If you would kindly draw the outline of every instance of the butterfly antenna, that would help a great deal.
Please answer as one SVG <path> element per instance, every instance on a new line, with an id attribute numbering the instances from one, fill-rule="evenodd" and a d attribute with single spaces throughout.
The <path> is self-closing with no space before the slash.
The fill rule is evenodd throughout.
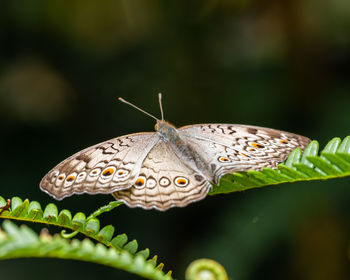
<path id="1" fill-rule="evenodd" d="M 161 114 L 162 121 L 164 121 L 164 118 L 162 104 L 162 93 L 160 93 L 158 94 L 159 100 L 159 102 Z"/>
<path id="2" fill-rule="evenodd" d="M 127 101 L 120 97 L 119 96 L 118 100 L 133 107 L 138 110 L 149 116 L 153 118 L 157 121 L 159 121 L 158 119 L 149 113 L 145 111 L 133 104 Z"/>

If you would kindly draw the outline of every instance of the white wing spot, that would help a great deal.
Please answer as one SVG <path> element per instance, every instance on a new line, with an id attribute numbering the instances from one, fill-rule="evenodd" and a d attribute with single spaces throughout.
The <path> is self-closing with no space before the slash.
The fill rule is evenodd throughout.
<path id="1" fill-rule="evenodd" d="M 53 183 L 56 179 L 59 174 L 59 172 L 57 169 L 55 172 L 54 170 L 51 176 L 51 183 Z"/>
<path id="2" fill-rule="evenodd" d="M 162 187 L 166 187 L 170 185 L 170 180 L 167 178 L 166 177 L 162 177 L 159 181 L 159 183 Z"/>
<path id="3" fill-rule="evenodd" d="M 155 187 L 157 183 L 155 179 L 153 177 L 149 177 L 147 180 L 146 185 L 147 188 L 151 188 L 150 189 Z"/>
<path id="4" fill-rule="evenodd" d="M 83 172 L 80 172 L 77 177 L 75 182 L 78 183 L 82 182 L 85 178 L 86 178 L 87 174 L 84 170 Z"/>
<path id="5" fill-rule="evenodd" d="M 86 180 L 89 182 L 93 182 L 96 181 L 99 176 L 101 172 L 101 169 L 100 168 L 96 168 L 92 170 L 91 170 L 88 175 Z"/>

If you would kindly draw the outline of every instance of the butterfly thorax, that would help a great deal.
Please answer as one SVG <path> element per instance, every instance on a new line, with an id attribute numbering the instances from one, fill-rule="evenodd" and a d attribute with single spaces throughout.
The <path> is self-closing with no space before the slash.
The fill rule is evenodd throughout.
<path id="1" fill-rule="evenodd" d="M 207 177 L 212 178 L 211 172 L 205 172 L 205 170 L 209 170 L 209 168 L 206 164 L 204 160 L 194 148 L 182 138 L 179 132 L 176 127 L 165 121 L 159 120 L 155 126 L 155 128 L 158 133 L 163 141 L 169 143 L 171 148 L 179 155 L 187 162 L 190 167 L 198 171 Z"/>
<path id="2" fill-rule="evenodd" d="M 158 133 L 162 139 L 163 141 L 168 142 L 168 141 L 171 142 L 176 141 L 177 138 L 179 138 L 178 132 L 176 128 L 174 126 L 167 122 L 162 120 L 159 120 L 155 126 L 155 128 Z"/>
<path id="3" fill-rule="evenodd" d="M 189 149 L 190 149 L 187 144 L 181 137 L 178 131 L 174 126 L 167 122 L 162 120 L 158 121 L 155 127 L 160 137 L 164 142 L 168 142 L 175 148 L 183 153 L 187 154 L 189 156 L 194 152 L 193 150 L 190 154 L 188 150 Z"/>

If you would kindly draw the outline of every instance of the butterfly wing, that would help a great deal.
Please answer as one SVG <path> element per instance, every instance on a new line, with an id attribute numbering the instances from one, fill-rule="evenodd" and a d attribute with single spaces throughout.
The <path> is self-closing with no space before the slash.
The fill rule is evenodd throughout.
<path id="1" fill-rule="evenodd" d="M 267 128 L 253 126 L 224 124 L 197 124 L 183 127 L 179 129 L 180 136 L 199 154 L 209 167 L 212 173 L 212 180 L 217 184 L 222 176 L 228 173 L 243 171 L 247 171 L 251 169 L 259 170 L 265 167 L 276 167 L 277 164 L 284 161 L 292 150 L 298 147 L 304 150 L 311 140 L 306 137 L 291 133 Z"/>
<path id="2" fill-rule="evenodd" d="M 131 207 L 141 207 L 145 209 L 149 209 L 153 208 L 164 211 L 172 207 L 183 207 L 193 202 L 203 199 L 207 194 L 211 186 L 208 180 L 201 174 L 187 165 L 171 147 L 168 142 L 159 141 L 157 145 L 152 149 L 145 159 L 142 166 L 137 180 L 131 188 L 112 193 L 116 199 L 122 201 Z"/>
<path id="3" fill-rule="evenodd" d="M 62 199 L 73 194 L 90 193 L 88 194 L 107 193 L 131 187 L 134 183 L 139 172 L 143 161 L 148 153 L 159 140 L 159 136 L 155 133 L 137 133 L 115 138 L 90 147 L 73 155 L 59 164 L 48 173 L 42 180 L 40 184 L 40 188 L 57 199 Z"/>

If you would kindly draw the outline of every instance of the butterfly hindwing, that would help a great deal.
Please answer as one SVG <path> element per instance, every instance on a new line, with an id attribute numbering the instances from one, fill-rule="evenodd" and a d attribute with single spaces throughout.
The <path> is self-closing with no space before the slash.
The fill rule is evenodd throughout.
<path id="1" fill-rule="evenodd" d="M 149 209 L 153 208 L 164 211 L 172 207 L 184 207 L 190 203 L 204 198 L 207 194 L 211 186 L 208 180 L 199 172 L 190 167 L 176 155 L 169 144 L 160 140 L 157 145 L 152 149 L 145 159 L 142 166 L 137 180 L 131 188 L 115 192 L 113 195 L 117 200 L 121 200 L 131 207 L 141 207 L 145 209 Z"/>
<path id="2" fill-rule="evenodd" d="M 291 133 L 267 128 L 252 126 L 224 124 L 200 124 L 196 125 L 185 126 L 179 129 L 179 133 L 191 147 L 195 148 L 196 152 L 206 161 L 212 172 L 213 176 L 212 180 L 217 184 L 222 176 L 228 173 L 243 171 L 247 171 L 251 169 L 259 170 L 265 167 L 276 167 L 277 164 L 284 161 L 292 150 L 298 147 L 304 150 L 311 140 L 306 137 Z"/>
<path id="3" fill-rule="evenodd" d="M 57 199 L 61 199 L 68 196 L 75 194 L 87 193 L 91 194 L 102 193 L 110 193 L 114 191 L 130 187 L 136 179 L 140 169 L 143 160 L 155 144 L 159 141 L 159 137 L 154 133 L 137 133 L 115 138 L 90 147 L 73 155 L 59 164 L 48 173 L 42 180 L 40 184 L 40 188 Z"/>

